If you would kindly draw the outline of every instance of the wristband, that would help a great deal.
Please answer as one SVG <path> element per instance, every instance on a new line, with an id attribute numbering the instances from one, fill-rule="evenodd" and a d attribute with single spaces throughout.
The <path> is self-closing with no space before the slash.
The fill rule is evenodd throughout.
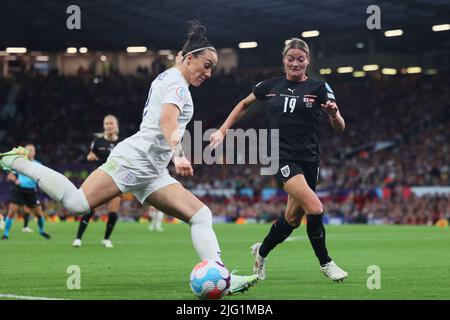
<path id="1" fill-rule="evenodd" d="M 177 157 L 184 157 L 184 151 L 183 151 L 181 143 L 178 143 L 173 149 L 174 156 Z"/>

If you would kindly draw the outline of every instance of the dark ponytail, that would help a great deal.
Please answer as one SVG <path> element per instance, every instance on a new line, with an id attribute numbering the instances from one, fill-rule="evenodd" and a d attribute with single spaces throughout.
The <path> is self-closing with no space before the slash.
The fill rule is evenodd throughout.
<path id="1" fill-rule="evenodd" d="M 200 21 L 195 19 L 190 21 L 190 29 L 188 34 L 188 38 L 183 47 L 182 54 L 184 59 L 187 53 L 200 48 L 210 47 L 210 50 L 216 51 L 212 45 L 209 41 L 206 36 L 206 27 L 202 25 Z M 196 57 L 204 51 L 202 50 L 192 53 Z"/>

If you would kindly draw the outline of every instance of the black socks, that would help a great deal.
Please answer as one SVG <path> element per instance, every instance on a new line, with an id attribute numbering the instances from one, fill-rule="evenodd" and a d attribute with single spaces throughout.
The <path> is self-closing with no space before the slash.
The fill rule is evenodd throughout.
<path id="1" fill-rule="evenodd" d="M 316 215 L 307 214 L 307 233 L 310 240 L 312 246 L 316 255 L 319 260 L 321 266 L 323 266 L 332 260 L 328 255 L 325 240 L 326 236 L 325 229 L 323 223 L 323 212 L 322 214 Z"/>
<path id="2" fill-rule="evenodd" d="M 106 227 L 105 235 L 104 239 L 109 239 L 118 218 L 118 214 L 115 212 L 109 212 L 108 215 L 108 219 Z M 90 211 L 90 212 L 84 215 L 83 216 L 80 222 L 77 234 L 77 239 L 81 239 L 88 225 L 90 220 L 94 214 L 94 211 Z"/>
<path id="3" fill-rule="evenodd" d="M 259 256 L 266 257 L 273 248 L 283 241 L 288 238 L 294 229 L 286 220 L 284 215 L 278 219 L 272 226 L 268 234 L 265 238 L 259 249 Z"/>
<path id="4" fill-rule="evenodd" d="M 328 256 L 328 252 L 326 246 L 326 235 L 323 223 L 323 212 L 322 214 L 316 215 L 307 214 L 307 233 L 314 251 L 321 265 L 322 266 L 333 260 Z M 265 257 L 280 243 L 289 237 L 294 229 L 286 220 L 283 214 L 272 226 L 268 234 L 265 238 L 259 249 L 259 254 L 261 257 Z"/>
<path id="5" fill-rule="evenodd" d="M 77 234 L 77 239 L 81 239 L 88 225 L 90 220 L 94 214 L 94 211 L 90 211 L 90 212 L 84 215 L 83 216 L 80 222 Z"/>
<path id="6" fill-rule="evenodd" d="M 118 214 L 115 212 L 109 212 L 108 214 L 108 218 L 105 235 L 104 239 L 109 239 L 110 236 L 113 230 L 115 225 L 118 218 Z"/>
<path id="7" fill-rule="evenodd" d="M 25 213 L 23 217 L 24 219 L 24 223 L 23 228 L 27 228 L 29 224 L 30 214 L 26 213 Z"/>

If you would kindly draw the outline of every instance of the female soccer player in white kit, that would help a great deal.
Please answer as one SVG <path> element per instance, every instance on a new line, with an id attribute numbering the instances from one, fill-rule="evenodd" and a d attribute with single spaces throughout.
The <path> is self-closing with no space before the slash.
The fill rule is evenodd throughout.
<path id="1" fill-rule="evenodd" d="M 25 158 L 26 150 L 21 147 L 15 148 L 11 151 L 0 155 L 0 166 L 9 169 L 13 169 L 30 177 L 37 181 L 41 189 L 72 212 L 84 214 L 118 196 L 124 192 L 131 192 L 142 203 L 147 203 L 164 212 L 189 223 L 191 227 L 191 235 L 194 247 L 201 260 L 209 259 L 221 261 L 219 245 L 212 226 L 212 215 L 211 210 L 169 174 L 167 167 L 172 158 L 178 175 L 193 176 L 192 166 L 185 157 L 181 147 L 181 140 L 187 124 L 191 120 L 194 110 L 189 85 L 199 86 L 210 77 L 218 59 L 216 51 L 205 36 L 206 28 L 197 21 L 192 21 L 188 39 L 183 47 L 182 56 L 176 65 L 162 73 L 152 82 L 144 109 L 142 121 L 139 132 L 118 144 L 111 153 L 106 163 L 93 172 L 78 189 L 63 175 L 49 168 L 29 161 Z M 230 293 L 242 292 L 258 280 L 256 275 L 246 276 L 231 275 Z"/>

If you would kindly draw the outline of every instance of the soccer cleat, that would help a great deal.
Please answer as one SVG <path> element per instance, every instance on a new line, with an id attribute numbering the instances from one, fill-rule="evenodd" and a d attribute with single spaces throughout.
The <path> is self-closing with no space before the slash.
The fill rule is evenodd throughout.
<path id="1" fill-rule="evenodd" d="M 253 270 L 254 274 L 258 275 L 258 280 L 264 280 L 265 278 L 265 266 L 267 259 L 259 256 L 259 249 L 261 245 L 261 243 L 257 243 L 252 246 L 251 245 L 252 254 L 255 258 L 255 260 Z M 262 262 L 257 260 L 259 260 L 258 257 L 262 258 Z"/>
<path id="2" fill-rule="evenodd" d="M 72 244 L 73 247 L 80 247 L 82 246 L 82 242 L 81 239 L 75 239 Z"/>
<path id="3" fill-rule="evenodd" d="M 241 293 L 245 291 L 246 291 L 258 281 L 258 277 L 256 274 L 248 276 L 240 276 L 232 274 L 231 275 L 231 281 L 229 291 L 228 290 L 228 295 L 230 295 L 236 293 Z"/>
<path id="4" fill-rule="evenodd" d="M 0 220 L 0 230 L 3 230 L 5 226 L 5 224 L 4 220 Z"/>
<path id="5" fill-rule="evenodd" d="M 1 239 L 2 240 L 8 240 L 8 236 L 4 235 L 3 235 Z"/>
<path id="6" fill-rule="evenodd" d="M 155 226 L 151 224 L 148 229 L 150 231 L 154 231 L 163 232 L 164 230 L 163 228 L 159 226 Z"/>
<path id="7" fill-rule="evenodd" d="M 26 227 L 22 229 L 22 232 L 27 233 L 31 233 L 34 231 L 31 229 L 32 228 Z"/>
<path id="8" fill-rule="evenodd" d="M 14 161 L 19 157 L 21 157 L 27 159 L 28 157 L 29 152 L 26 148 L 22 147 L 18 146 L 20 147 L 14 148 L 9 152 L 1 153 L 0 154 L 0 167 L 1 167 L 6 170 L 11 170 L 11 166 Z"/>
<path id="9" fill-rule="evenodd" d="M 102 246 L 106 247 L 107 248 L 112 248 L 114 247 L 111 241 L 112 240 L 107 239 L 103 239 L 101 242 Z"/>
<path id="10" fill-rule="evenodd" d="M 346 272 L 336 265 L 334 261 L 330 261 L 325 265 L 320 267 L 321 271 L 323 272 L 325 276 L 337 282 L 343 281 L 344 279 L 348 277 L 348 273 Z"/>
<path id="11" fill-rule="evenodd" d="M 48 233 L 44 232 L 39 234 L 45 238 L 45 239 L 50 240 L 51 238 L 51 237 Z"/>

